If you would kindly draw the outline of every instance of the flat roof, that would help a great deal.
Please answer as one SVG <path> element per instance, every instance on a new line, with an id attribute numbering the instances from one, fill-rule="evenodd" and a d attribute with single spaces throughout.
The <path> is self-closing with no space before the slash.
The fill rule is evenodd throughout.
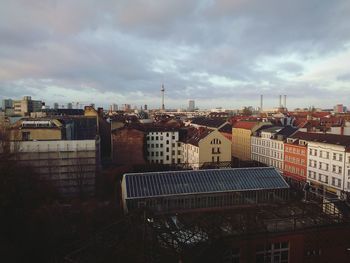
<path id="1" fill-rule="evenodd" d="M 211 193 L 254 190 L 283 189 L 288 189 L 289 186 L 280 173 L 274 167 L 259 167 L 255 168 L 247 168 L 200 170 L 172 171 L 162 172 L 136 173 L 124 174 L 123 181 L 125 180 L 126 190 L 126 199 L 156 197 L 176 195 L 184 195 L 206 193 Z"/>

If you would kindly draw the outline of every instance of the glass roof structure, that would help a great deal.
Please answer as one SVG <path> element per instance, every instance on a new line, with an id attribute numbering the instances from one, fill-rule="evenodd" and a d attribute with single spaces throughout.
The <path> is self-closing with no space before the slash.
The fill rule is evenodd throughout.
<path id="1" fill-rule="evenodd" d="M 123 178 L 126 188 L 126 199 L 182 195 L 239 191 L 259 190 L 278 189 L 288 189 L 289 186 L 280 173 L 274 167 L 260 167 L 258 168 L 247 168 L 225 169 L 175 171 L 159 172 L 143 173 L 125 174 Z"/>

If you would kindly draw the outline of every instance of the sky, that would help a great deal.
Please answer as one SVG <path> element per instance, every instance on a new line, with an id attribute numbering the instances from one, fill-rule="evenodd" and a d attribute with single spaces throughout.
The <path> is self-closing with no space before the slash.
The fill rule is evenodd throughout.
<path id="1" fill-rule="evenodd" d="M 330 108 L 339 103 L 349 106 L 350 92 L 350 1 L 344 0 L 145 0 L 0 0 L 0 98 L 20 98 L 26 95 L 43 100 L 49 105 L 58 102 L 63 105 L 69 102 L 85 104 L 92 103 L 106 107 L 113 103 L 120 105 L 127 103 L 138 106 L 147 104 L 152 108 L 159 108 L 161 104 L 160 88 L 163 82 L 165 89 L 165 103 L 167 108 L 187 108 L 189 99 L 194 99 L 199 108 L 212 108 L 219 107 L 234 109 L 249 106 L 258 107 L 260 103 L 260 94 L 264 94 L 264 109 L 278 106 L 280 94 L 287 95 L 287 108 L 312 106 Z"/>

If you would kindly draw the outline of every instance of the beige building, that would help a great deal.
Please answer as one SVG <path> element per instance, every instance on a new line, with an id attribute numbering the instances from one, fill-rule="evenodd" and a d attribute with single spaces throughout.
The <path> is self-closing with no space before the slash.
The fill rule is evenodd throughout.
<path id="1" fill-rule="evenodd" d="M 231 162 L 231 142 L 217 130 L 207 130 L 199 129 L 186 142 L 182 144 L 184 162 L 194 169 L 198 169 L 207 164 L 214 163 Z"/>
<path id="2" fill-rule="evenodd" d="M 255 131 L 264 126 L 271 125 L 271 123 L 267 122 L 244 121 L 239 121 L 233 126 L 232 131 L 232 156 L 239 159 L 240 160 L 247 161 L 251 160 L 251 136 Z"/>
<path id="3" fill-rule="evenodd" d="M 37 112 L 41 111 L 42 107 L 42 101 L 34 100 L 32 100 L 30 96 L 26 96 L 21 100 L 14 100 L 13 103 L 14 112 L 13 110 L 14 115 L 24 116 L 28 116 L 33 112 Z"/>
<path id="4" fill-rule="evenodd" d="M 10 139 L 16 141 L 22 141 L 43 140 L 59 140 L 63 139 L 64 128 L 62 124 L 59 120 L 55 119 L 32 119 L 30 120 L 20 120 L 10 131 Z"/>

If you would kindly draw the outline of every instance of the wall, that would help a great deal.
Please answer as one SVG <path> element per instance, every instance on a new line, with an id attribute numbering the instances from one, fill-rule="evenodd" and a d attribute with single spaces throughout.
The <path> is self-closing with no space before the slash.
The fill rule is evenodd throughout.
<path id="1" fill-rule="evenodd" d="M 127 128 L 121 128 L 123 129 L 112 131 L 112 144 L 113 162 L 118 165 L 126 165 L 141 164 L 145 164 L 145 157 L 144 155 L 145 151 L 144 146 L 145 148 L 145 136 L 143 132 L 135 129 Z"/>
<path id="2" fill-rule="evenodd" d="M 231 162 L 231 142 L 224 136 L 219 132 L 216 130 L 212 132 L 199 142 L 199 160 L 200 164 L 202 164 L 206 162 L 213 162 L 213 156 L 214 158 L 214 162 L 217 162 L 217 157 L 219 157 L 219 162 Z M 221 144 L 211 144 L 211 142 L 215 139 L 221 140 Z M 216 152 L 218 147 L 220 148 L 220 153 L 215 153 Z M 213 149 L 214 149 L 214 154 L 213 152 L 212 148 Z"/>

